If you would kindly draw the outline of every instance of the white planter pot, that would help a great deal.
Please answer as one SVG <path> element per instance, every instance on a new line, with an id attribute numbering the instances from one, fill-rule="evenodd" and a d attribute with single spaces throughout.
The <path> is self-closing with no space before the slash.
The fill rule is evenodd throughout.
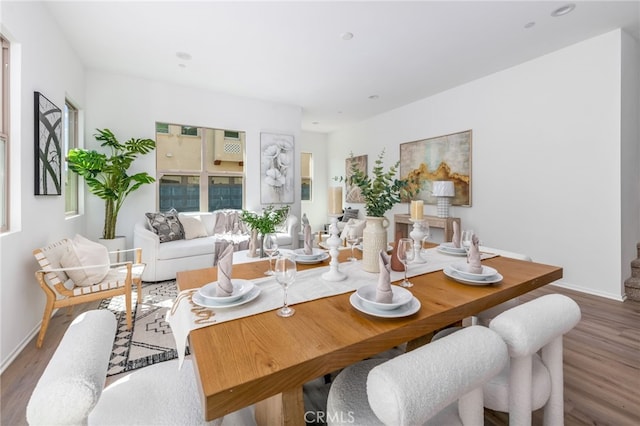
<path id="1" fill-rule="evenodd" d="M 113 239 L 105 239 L 99 238 L 98 242 L 106 247 L 109 252 L 126 250 L 127 247 L 126 242 L 126 236 L 117 236 Z M 110 259 L 111 263 L 122 262 L 126 260 L 126 253 L 122 254 L 110 254 Z"/>
<path id="2" fill-rule="evenodd" d="M 379 272 L 379 261 L 378 263 L 379 253 L 381 250 L 386 252 L 387 246 L 387 228 L 390 223 L 386 217 L 378 217 L 366 216 L 366 225 L 363 231 L 363 240 L 362 244 L 363 248 L 362 261 L 362 268 L 366 271 L 375 273 Z"/>

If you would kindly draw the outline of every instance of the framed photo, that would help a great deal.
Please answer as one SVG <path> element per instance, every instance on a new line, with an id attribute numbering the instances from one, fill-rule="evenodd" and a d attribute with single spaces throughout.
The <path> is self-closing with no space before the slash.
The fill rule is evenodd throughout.
<path id="1" fill-rule="evenodd" d="M 471 207 L 471 164 L 472 130 L 467 131 L 400 144 L 400 174 L 401 178 L 416 182 L 418 192 L 414 199 L 422 199 L 428 204 L 437 204 L 437 199 L 432 194 L 432 181 L 447 180 L 454 182 L 455 195 L 451 201 L 451 205 Z"/>
<path id="2" fill-rule="evenodd" d="M 266 133 L 261 133 L 260 138 L 261 160 L 261 204 L 271 204 L 294 203 L 294 170 L 295 160 L 294 137 L 289 135 Z"/>
<path id="3" fill-rule="evenodd" d="M 351 169 L 352 162 L 356 164 L 358 170 L 363 171 L 366 175 L 367 171 L 367 162 L 368 160 L 367 155 L 348 157 L 345 161 L 345 178 L 346 176 L 345 187 L 346 195 L 345 200 L 349 203 L 365 203 L 365 199 L 362 195 L 359 187 L 350 184 L 350 178 L 352 174 Z"/>
<path id="4" fill-rule="evenodd" d="M 62 112 L 56 105 L 39 92 L 34 92 L 34 134 L 35 144 L 34 149 L 35 153 L 34 157 L 35 161 L 34 195 L 61 195 L 61 168 L 64 157 L 62 150 Z"/>

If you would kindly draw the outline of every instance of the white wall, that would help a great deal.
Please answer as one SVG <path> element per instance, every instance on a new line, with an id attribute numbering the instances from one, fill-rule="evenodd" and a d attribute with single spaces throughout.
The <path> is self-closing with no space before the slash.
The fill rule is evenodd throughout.
<path id="1" fill-rule="evenodd" d="M 621 168 L 621 31 L 614 31 L 378 116 L 347 129 L 329 134 L 329 176 L 344 174 L 344 160 L 351 152 L 369 155 L 369 169 L 382 148 L 386 148 L 385 165 L 398 161 L 400 143 L 472 129 L 472 208 L 453 207 L 452 214 L 460 217 L 464 228 L 474 229 L 485 244 L 527 254 L 540 262 L 564 267 L 563 284 L 588 292 L 616 299 L 621 299 L 621 213 L 620 190 Z M 387 214 L 391 220 L 394 213 L 407 213 L 407 204 L 400 204 Z M 640 240 L 637 227 L 630 230 L 632 242 Z M 629 194 L 635 204 L 638 200 L 637 178 L 635 194 Z M 426 213 L 435 215 L 435 206 L 427 206 Z"/>
<path id="2" fill-rule="evenodd" d="M 155 139 L 155 121 L 198 126 L 246 131 L 246 162 L 245 209 L 260 209 L 260 132 L 269 132 L 293 135 L 296 141 L 295 158 L 299 159 L 301 147 L 300 136 L 301 109 L 297 107 L 242 98 L 185 87 L 97 71 L 87 71 L 87 95 L 86 134 L 87 147 L 98 149 L 98 145 L 93 136 L 96 128 L 110 128 L 122 142 L 131 137 Z M 133 227 L 136 222 L 144 219 L 144 213 L 156 210 L 156 185 L 145 185 L 129 196 L 123 205 L 118 219 L 117 234 L 126 236 L 129 248 L 133 242 Z M 89 194 L 86 203 L 87 235 L 92 238 L 98 238 L 102 232 L 104 207 L 101 200 Z M 132 168 L 132 172 L 145 171 L 155 174 L 155 152 L 138 158 Z M 300 193 L 296 190 L 291 212 L 300 217 Z M 300 167 L 295 167 L 295 182 L 300 182 Z"/>
<path id="3" fill-rule="evenodd" d="M 327 208 L 327 187 L 333 184 L 327 173 L 327 160 L 328 156 L 327 141 L 327 135 L 322 133 L 302 132 L 301 137 L 301 148 L 302 152 L 308 152 L 312 153 L 313 167 L 312 186 L 312 201 L 301 201 L 301 209 L 302 213 L 306 213 L 313 231 L 316 232 L 322 230 L 324 224 L 328 223 Z"/>
<path id="4" fill-rule="evenodd" d="M 40 2 L 2 3 L 2 22 L 0 31 L 11 41 L 12 63 L 12 88 L 16 88 L 11 100 L 11 231 L 0 236 L 0 316 L 1 332 L 0 359 L 2 371 L 6 367 L 39 328 L 46 298 L 33 276 L 38 267 L 31 251 L 66 236 L 71 236 L 83 230 L 82 217 L 66 219 L 64 196 L 34 196 L 34 112 L 33 91 L 39 91 L 60 108 L 64 107 L 65 95 L 75 101 L 80 108 L 84 108 L 84 74 L 83 67 L 58 30 L 52 23 L 47 11 Z"/>

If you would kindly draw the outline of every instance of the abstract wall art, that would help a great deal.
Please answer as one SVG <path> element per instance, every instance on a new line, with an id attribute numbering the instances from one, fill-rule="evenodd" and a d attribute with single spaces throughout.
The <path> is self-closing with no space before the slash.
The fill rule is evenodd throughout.
<path id="1" fill-rule="evenodd" d="M 39 92 L 34 92 L 34 138 L 35 164 L 34 195 L 61 195 L 61 168 L 64 157 L 62 146 L 62 112 L 56 105 Z"/>
<path id="2" fill-rule="evenodd" d="M 449 180 L 454 182 L 455 196 L 451 201 L 451 205 L 462 206 L 471 206 L 471 163 L 472 129 L 452 134 L 400 144 L 400 176 L 404 179 L 408 179 L 416 186 L 417 194 L 414 199 L 421 199 L 430 204 L 437 204 L 437 199 L 432 194 L 432 181 Z"/>

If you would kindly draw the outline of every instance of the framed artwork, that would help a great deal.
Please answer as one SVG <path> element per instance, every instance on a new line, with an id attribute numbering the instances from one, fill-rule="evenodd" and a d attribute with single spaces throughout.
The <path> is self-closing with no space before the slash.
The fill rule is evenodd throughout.
<path id="1" fill-rule="evenodd" d="M 56 105 L 39 92 L 34 92 L 34 137 L 35 143 L 34 150 L 35 168 L 34 195 L 61 195 L 61 168 L 64 157 L 62 150 L 62 112 Z"/>
<path id="2" fill-rule="evenodd" d="M 295 162 L 294 151 L 294 137 L 289 135 L 266 133 L 261 133 L 260 138 L 261 160 L 261 204 L 270 204 L 293 203 L 294 199 L 294 168 Z"/>
<path id="3" fill-rule="evenodd" d="M 471 163 L 472 129 L 462 132 L 400 144 L 400 174 L 401 178 L 410 180 L 418 191 L 414 199 L 422 199 L 428 204 L 437 204 L 437 199 L 432 195 L 432 182 L 439 180 L 449 180 L 454 182 L 455 195 L 451 201 L 452 205 L 471 207 Z"/>
<path id="4" fill-rule="evenodd" d="M 366 175 L 367 171 L 367 155 L 356 156 L 350 157 L 345 160 L 345 178 L 346 176 L 345 185 L 346 194 L 345 201 L 351 203 L 365 203 L 365 200 L 361 193 L 361 191 L 359 187 L 350 184 L 350 178 L 352 174 L 351 169 L 352 163 L 355 163 L 358 170 L 363 171 Z"/>

